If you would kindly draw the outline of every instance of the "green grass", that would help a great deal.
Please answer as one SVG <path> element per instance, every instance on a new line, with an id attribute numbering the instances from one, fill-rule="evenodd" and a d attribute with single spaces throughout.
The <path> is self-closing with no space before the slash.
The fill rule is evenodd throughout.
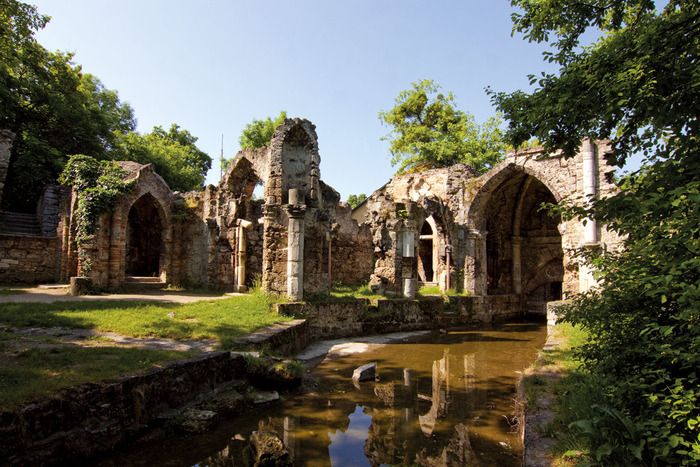
<path id="1" fill-rule="evenodd" d="M 187 304 L 157 304 L 145 302 L 57 302 L 49 304 L 10 303 L 0 304 L 0 323 L 18 327 L 54 327 L 83 328 L 114 332 L 135 337 L 161 337 L 177 339 L 194 339 L 211 338 L 219 340 L 223 347 L 230 347 L 233 339 L 267 325 L 292 319 L 279 315 L 270 309 L 275 298 L 255 290 L 252 294 L 219 300 L 203 301 Z"/>
<path id="2" fill-rule="evenodd" d="M 35 348 L 27 350 L 12 358 L 1 358 L 0 363 L 0 407 L 10 409 L 25 401 L 49 395 L 62 388 L 86 382 L 95 382 L 116 377 L 122 375 L 147 370 L 155 365 L 189 357 L 189 353 L 170 351 L 136 349 L 130 348 L 61 346 L 61 347 Z"/>
<path id="3" fill-rule="evenodd" d="M 427 286 L 424 285 L 419 288 L 418 293 L 419 296 L 432 296 L 436 295 L 443 296 L 467 296 L 470 294 L 467 292 L 459 292 L 452 288 L 447 290 L 443 292 L 439 287 L 435 285 Z"/>
<path id="4" fill-rule="evenodd" d="M 315 303 L 338 302 L 351 301 L 357 299 L 368 299 L 372 301 L 375 301 L 379 299 L 385 299 L 386 297 L 382 295 L 374 293 L 367 284 L 351 285 L 338 284 L 333 287 L 330 293 L 324 293 L 308 294 L 304 296 L 304 301 Z"/>
<path id="5" fill-rule="evenodd" d="M 572 422 L 589 417 L 591 406 L 601 402 L 603 397 L 600 390 L 600 382 L 582 369 L 580 361 L 576 357 L 574 349 L 588 341 L 588 333 L 584 330 L 566 323 L 561 323 L 556 326 L 555 331 L 562 342 L 557 349 L 543 352 L 532 367 L 539 369 L 546 368 L 563 373 L 562 377 L 555 379 L 544 378 L 538 375 L 527 377 L 525 381 L 525 393 L 528 404 L 532 404 L 543 392 L 553 395 L 556 401 L 554 407 L 554 420 L 543 428 L 546 434 L 556 439 L 556 443 L 552 451 L 554 458 L 554 465 L 563 466 L 575 465 L 580 461 L 586 459 L 590 461 L 588 454 L 590 450 L 585 440 L 569 427 Z"/>

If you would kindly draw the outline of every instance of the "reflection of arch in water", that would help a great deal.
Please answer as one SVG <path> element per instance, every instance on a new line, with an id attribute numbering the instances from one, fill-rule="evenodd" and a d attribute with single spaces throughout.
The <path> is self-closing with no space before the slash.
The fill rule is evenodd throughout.
<path id="1" fill-rule="evenodd" d="M 152 195 L 146 193 L 135 201 L 129 209 L 126 240 L 126 275 L 156 277 L 160 275 L 161 259 L 163 252 L 163 223 L 158 202 Z"/>

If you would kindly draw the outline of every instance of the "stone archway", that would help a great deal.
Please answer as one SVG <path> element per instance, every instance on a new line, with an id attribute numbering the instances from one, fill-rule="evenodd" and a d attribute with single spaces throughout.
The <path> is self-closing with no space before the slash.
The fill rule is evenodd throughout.
<path id="1" fill-rule="evenodd" d="M 127 224 L 125 270 L 127 276 L 158 277 L 161 272 L 161 257 L 163 253 L 163 221 L 160 216 L 157 201 L 149 194 L 145 194 L 135 201 L 129 210 Z"/>
<path id="2" fill-rule="evenodd" d="M 561 219 L 540 208 L 545 204 L 557 204 L 562 198 L 528 168 L 511 163 L 486 175 L 482 186 L 469 207 L 468 222 L 470 228 L 471 258 L 467 258 L 468 267 L 465 272 L 471 275 L 471 290 L 478 295 L 518 295 L 526 303 L 528 311 L 543 313 L 546 301 L 561 299 L 564 256 L 560 231 Z"/>
<path id="3" fill-rule="evenodd" d="M 435 283 L 437 280 L 439 256 L 437 251 L 439 240 L 435 221 L 431 215 L 424 222 L 419 233 L 418 256 L 418 273 L 420 281 L 424 283 Z"/>

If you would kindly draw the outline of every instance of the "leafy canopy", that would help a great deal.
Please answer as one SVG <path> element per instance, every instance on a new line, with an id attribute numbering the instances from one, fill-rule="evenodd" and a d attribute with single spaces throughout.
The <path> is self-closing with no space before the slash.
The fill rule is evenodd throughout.
<path id="1" fill-rule="evenodd" d="M 279 115 L 273 120 L 269 117 L 260 120 L 256 119 L 246 125 L 241 134 L 239 141 L 241 149 L 254 149 L 263 147 L 269 144 L 277 127 L 283 123 L 287 117 L 286 111 L 281 111 Z"/>
<path id="2" fill-rule="evenodd" d="M 360 193 L 362 194 L 352 194 L 348 196 L 347 201 L 348 205 L 353 209 L 354 209 L 367 199 L 367 195 L 364 193 Z"/>
<path id="3" fill-rule="evenodd" d="M 441 87 L 430 80 L 423 80 L 412 84 L 412 88 L 400 92 L 392 109 L 378 113 L 380 120 L 392 129 L 390 133 L 381 139 L 390 142 L 390 151 L 392 155 L 392 165 L 398 165 L 398 172 L 415 171 L 439 167 L 446 167 L 460 162 L 469 165 L 479 173 L 483 173 L 504 158 L 506 147 L 500 127 L 501 120 L 499 116 L 490 117 L 484 125 L 477 124 L 473 116 L 457 109 L 454 97 L 451 92 L 444 94 L 439 91 Z"/>
<path id="4" fill-rule="evenodd" d="M 16 135 L 11 155 L 7 182 L 3 200 L 4 207 L 14 210 L 33 210 L 37 199 L 46 184 L 54 181 L 65 163 L 67 154 L 83 153 L 105 158 L 114 140 L 113 131 L 129 132 L 135 128 L 132 107 L 120 101 L 117 92 L 105 88 L 96 77 L 82 72 L 81 68 L 72 62 L 72 54 L 48 51 L 37 42 L 33 35 L 48 23 L 48 17 L 38 14 L 36 7 L 14 0 L 0 0 L 0 128 L 12 130 Z"/>
<path id="5" fill-rule="evenodd" d="M 201 189 L 205 180 L 207 172 L 211 168 L 212 158 L 196 146 L 197 138 L 186 130 L 182 129 L 176 124 L 172 124 L 167 131 L 159 126 L 154 127 L 151 133 L 141 135 L 135 132 L 123 133 L 118 133 L 115 146 L 111 154 L 115 159 L 136 161 L 143 164 L 152 163 L 157 173 L 162 176 L 171 188 L 176 191 L 187 191 Z"/>
<path id="6" fill-rule="evenodd" d="M 645 164 L 639 171 L 623 178 L 617 195 L 596 201 L 590 209 L 568 209 L 568 216 L 593 216 L 624 237 L 625 250 L 604 255 L 596 251 L 578 252 L 595 266 L 601 286 L 575 299 L 564 318 L 591 330 L 592 342 L 580 349 L 585 368 L 604 383 L 599 386 L 606 405 L 592 407 L 588 415 L 570 427 L 588 441 L 592 460 L 603 465 L 696 465 L 700 460 L 700 248 L 700 141 L 698 111 L 700 104 L 700 5 L 696 0 L 671 0 L 661 9 L 651 0 L 512 0 L 519 11 L 513 15 L 514 29 L 531 41 L 550 43 L 551 49 L 544 57 L 559 66 L 559 72 L 530 77 L 534 92 L 491 93 L 493 100 L 508 121 L 507 137 L 515 145 L 534 136 L 548 149 L 562 148 L 567 155 L 574 155 L 583 137 L 609 139 L 615 151 L 614 160 L 621 165 L 631 154 L 643 153 Z M 601 36 L 592 45 L 581 47 L 582 35 L 591 28 Z"/>

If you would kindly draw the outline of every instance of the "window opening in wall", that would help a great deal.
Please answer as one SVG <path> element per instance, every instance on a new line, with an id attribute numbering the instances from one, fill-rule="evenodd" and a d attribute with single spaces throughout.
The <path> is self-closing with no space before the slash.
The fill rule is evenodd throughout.
<path id="1" fill-rule="evenodd" d="M 426 219 L 421 228 L 419 244 L 418 271 L 420 280 L 425 283 L 430 283 L 435 281 L 434 261 L 434 249 L 435 241 L 433 229 L 429 222 Z"/>

